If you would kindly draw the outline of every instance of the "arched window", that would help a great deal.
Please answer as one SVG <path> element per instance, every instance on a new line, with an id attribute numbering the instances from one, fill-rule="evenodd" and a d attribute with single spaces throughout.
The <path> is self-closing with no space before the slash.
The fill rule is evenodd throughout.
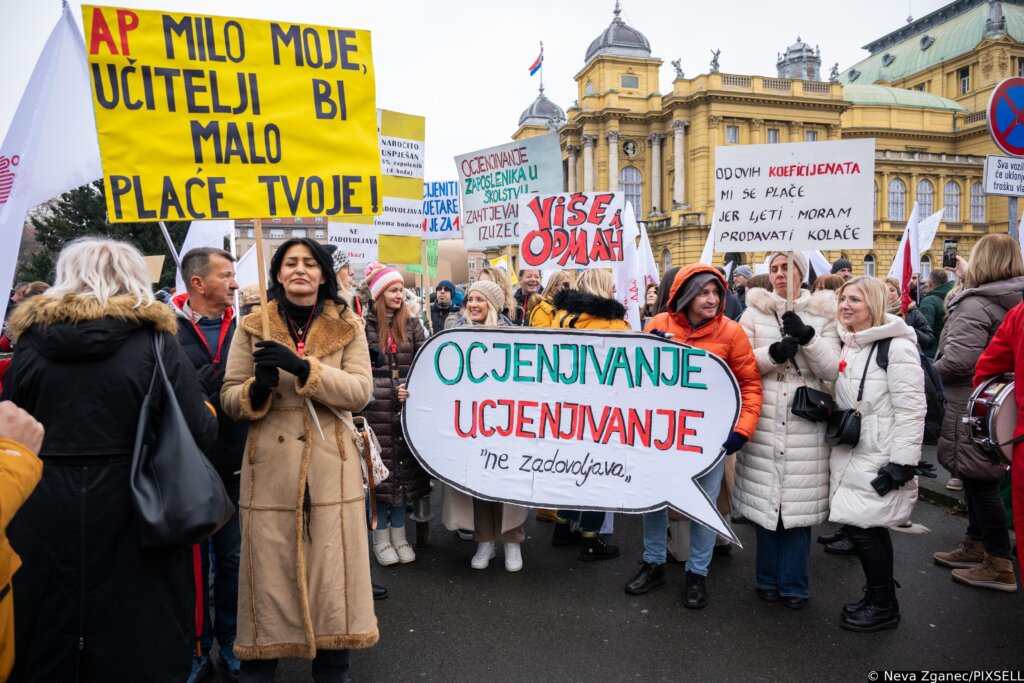
<path id="1" fill-rule="evenodd" d="M 921 257 L 919 280 L 919 287 L 926 283 L 929 277 L 932 267 L 931 257 L 928 254 Z"/>
<path id="2" fill-rule="evenodd" d="M 666 248 L 662 253 L 662 273 L 667 272 L 672 266 L 672 259 L 670 250 Z"/>
<path id="3" fill-rule="evenodd" d="M 960 186 L 954 181 L 950 181 L 946 183 L 944 190 L 944 200 L 945 206 L 943 220 L 947 222 L 957 223 L 960 222 L 960 203 L 961 193 Z"/>
<path id="4" fill-rule="evenodd" d="M 900 178 L 893 178 L 890 182 L 888 188 L 888 219 L 891 221 L 904 221 L 906 218 L 906 185 Z"/>
<path id="5" fill-rule="evenodd" d="M 626 166 L 621 170 L 619 180 L 619 189 L 624 193 L 626 202 L 631 203 L 633 208 L 635 217 L 639 220 L 642 213 L 642 179 L 640 171 L 636 168 L 632 166 Z"/>
<path id="6" fill-rule="evenodd" d="M 986 207 L 985 196 L 982 184 L 978 181 L 971 184 L 970 197 L 970 222 L 976 224 L 986 222 Z"/>
<path id="7" fill-rule="evenodd" d="M 934 201 L 934 188 L 932 184 L 929 180 L 922 179 L 918 183 L 916 191 L 916 198 L 919 208 L 919 218 L 924 218 L 931 215 L 933 211 Z"/>
<path id="8" fill-rule="evenodd" d="M 867 276 L 874 277 L 876 274 L 876 265 L 874 256 L 870 254 L 865 255 L 863 260 L 864 268 L 864 275 Z"/>

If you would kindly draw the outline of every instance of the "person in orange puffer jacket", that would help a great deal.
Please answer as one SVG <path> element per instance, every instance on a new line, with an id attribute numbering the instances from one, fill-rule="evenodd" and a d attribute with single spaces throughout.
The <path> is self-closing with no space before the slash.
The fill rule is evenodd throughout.
<path id="1" fill-rule="evenodd" d="M 6 538 L 6 527 L 14 515 L 29 496 L 41 478 L 43 464 L 37 456 L 44 434 L 43 426 L 30 415 L 10 401 L 0 402 L 0 681 L 6 681 L 14 663 L 14 614 L 11 578 L 22 563 Z"/>
<path id="2" fill-rule="evenodd" d="M 756 429 L 762 403 L 761 375 L 749 340 L 741 326 L 724 315 L 727 290 L 725 278 L 714 268 L 701 264 L 694 264 L 677 271 L 664 307 L 646 326 L 645 331 L 671 337 L 675 341 L 706 350 L 722 358 L 736 377 L 741 392 L 741 411 L 736 425 L 723 446 L 726 456 L 731 455 L 743 446 Z M 640 594 L 665 583 L 664 572 L 668 511 L 663 509 L 644 514 L 644 554 L 640 571 L 624 586 L 627 593 Z M 715 532 L 699 524 L 692 524 L 689 556 L 686 562 L 686 588 L 684 594 L 684 606 L 694 609 L 704 608 L 708 601 L 705 582 L 716 538 Z M 724 474 L 725 462 L 725 457 L 716 466 L 697 481 L 713 501 L 717 498 Z"/>

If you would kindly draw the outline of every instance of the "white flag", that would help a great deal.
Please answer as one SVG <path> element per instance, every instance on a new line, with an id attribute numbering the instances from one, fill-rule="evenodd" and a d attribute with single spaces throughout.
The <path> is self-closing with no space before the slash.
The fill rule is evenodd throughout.
<path id="1" fill-rule="evenodd" d="M 714 251 L 714 238 L 716 227 L 714 218 L 705 244 L 703 248 L 699 263 L 712 266 L 713 255 Z"/>
<path id="2" fill-rule="evenodd" d="M 643 285 L 639 275 L 640 261 L 637 245 L 638 229 L 634 213 L 631 204 L 627 203 L 622 215 L 624 219 L 623 242 L 623 260 L 621 264 L 613 268 L 613 279 L 616 290 L 615 298 L 626 308 L 626 321 L 633 330 L 641 330 L 640 310 Z"/>
<path id="3" fill-rule="evenodd" d="M 236 262 L 236 279 L 240 289 L 250 285 L 258 285 L 258 262 L 254 245 Z"/>
<path id="4" fill-rule="evenodd" d="M 641 223 L 639 227 L 640 235 L 638 272 L 645 291 L 648 286 L 652 284 L 656 285 L 660 283 L 660 276 L 658 270 L 657 264 L 654 257 L 645 223 Z"/>
<path id="5" fill-rule="evenodd" d="M 190 251 L 197 248 L 210 247 L 224 249 L 224 239 L 229 237 L 234 228 L 234 222 L 230 220 L 212 220 L 208 221 L 193 221 L 190 225 L 179 254 L 179 261 Z M 186 291 L 186 285 L 179 270 L 176 275 L 176 293 L 182 293 Z"/>
<path id="6" fill-rule="evenodd" d="M 0 291 L 0 317 L 5 313 L 8 301 L 7 289 L 14 279 L 26 213 L 37 205 L 66 191 L 100 178 L 102 174 L 84 41 L 67 5 L 44 46 L 0 149 Z"/>
<path id="7" fill-rule="evenodd" d="M 929 249 L 937 231 L 943 210 L 936 212 L 923 221 L 918 220 L 918 207 L 915 201 L 914 207 L 903 234 L 887 277 L 894 278 L 902 282 L 904 262 L 904 252 L 912 225 L 914 232 L 917 236 L 917 243 L 918 247 L 916 252 L 911 250 L 912 272 L 920 273 L 920 252 Z"/>
<path id="8" fill-rule="evenodd" d="M 920 220 L 918 224 L 919 242 L 919 252 L 929 251 L 937 233 L 944 212 L 944 208 L 940 208 L 939 210 L 927 218 Z"/>

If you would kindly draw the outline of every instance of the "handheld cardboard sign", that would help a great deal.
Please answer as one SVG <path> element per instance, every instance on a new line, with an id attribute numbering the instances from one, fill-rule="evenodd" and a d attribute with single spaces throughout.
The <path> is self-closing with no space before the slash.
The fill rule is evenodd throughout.
<path id="1" fill-rule="evenodd" d="M 579 332 L 540 329 L 468 327 L 450 330 L 431 337 L 416 355 L 406 381 L 410 394 L 403 411 L 403 429 L 413 452 L 431 475 L 466 493 L 483 499 L 550 508 L 644 512 L 669 506 L 736 543 L 737 538 L 696 480 L 724 458 L 721 447 L 739 418 L 740 394 L 736 379 L 722 359 L 701 349 L 637 333 Z"/>

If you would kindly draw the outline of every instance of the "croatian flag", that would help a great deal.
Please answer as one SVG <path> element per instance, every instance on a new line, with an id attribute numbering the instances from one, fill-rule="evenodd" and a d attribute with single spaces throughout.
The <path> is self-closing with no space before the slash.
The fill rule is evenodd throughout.
<path id="1" fill-rule="evenodd" d="M 531 76 L 537 73 L 541 68 L 543 61 L 543 46 L 540 47 L 540 53 L 535 61 L 530 68 L 530 74 Z"/>

